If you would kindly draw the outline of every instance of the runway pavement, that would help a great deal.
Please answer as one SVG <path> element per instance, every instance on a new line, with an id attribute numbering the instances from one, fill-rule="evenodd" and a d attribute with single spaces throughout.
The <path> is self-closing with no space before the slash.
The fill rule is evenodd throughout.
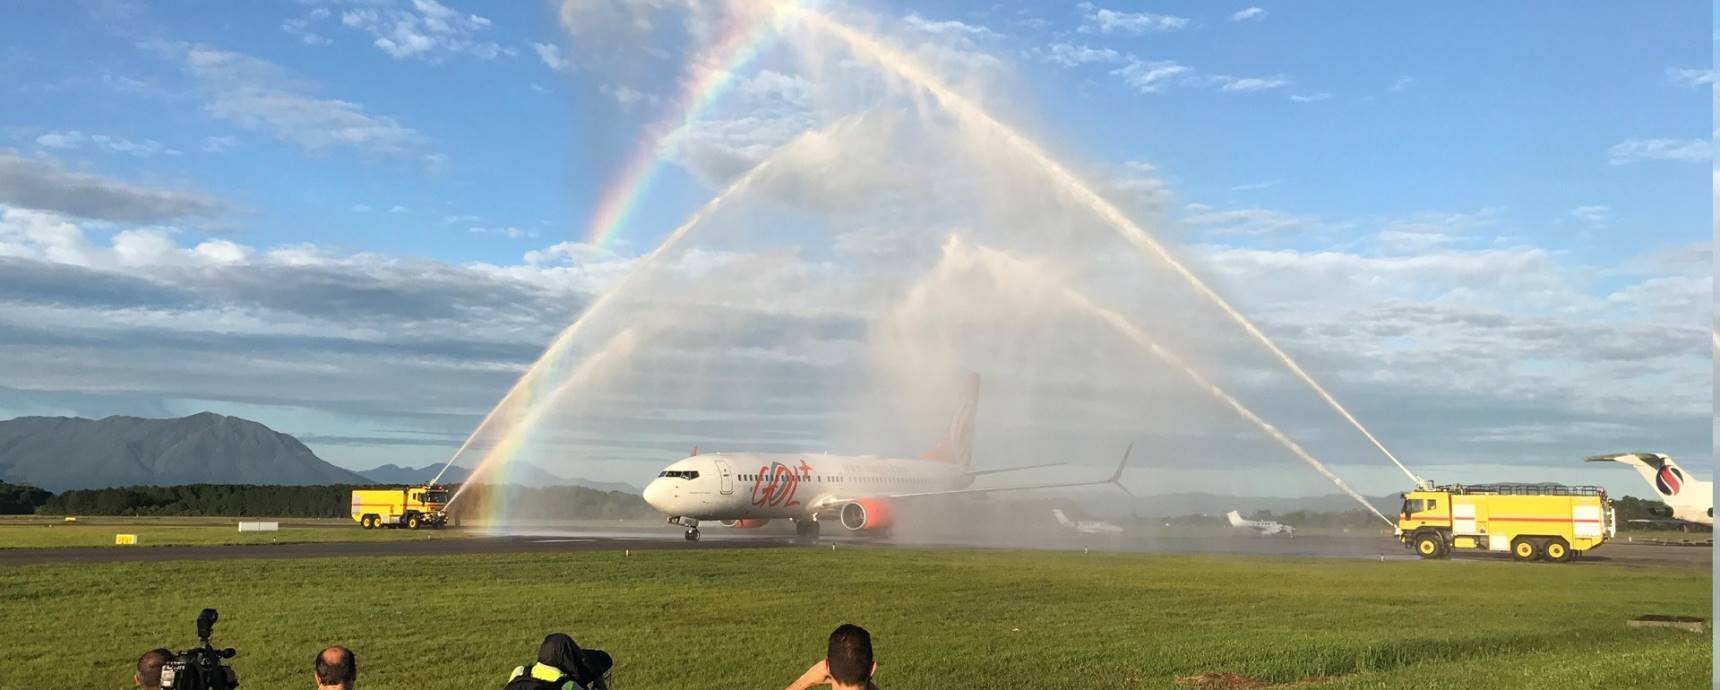
<path id="1" fill-rule="evenodd" d="M 708 529 L 704 541 L 686 543 L 678 532 L 666 529 L 633 529 L 629 530 L 541 530 L 531 534 L 462 537 L 392 542 L 342 542 L 260 545 L 113 547 L 22 549 L 0 549 L 0 567 L 26 564 L 151 562 L 189 560 L 395 557 L 498 554 L 548 554 L 587 551 L 796 547 L 791 537 L 780 535 L 741 535 Z M 1246 536 L 1213 537 L 1207 536 L 1097 537 L 1075 536 L 1031 546 L 1038 548 L 1150 553 L 1181 553 L 1394 560 L 1415 558 L 1395 541 L 1386 538 L 1319 536 L 1287 538 Z M 1677 567 L 1711 569 L 1712 547 L 1658 546 L 1612 542 L 1577 562 L 1577 566 Z M 884 541 L 843 536 L 823 539 L 816 548 L 1020 548 L 1021 542 L 950 543 L 933 539 Z M 1507 556 L 1491 554 L 1463 554 L 1456 560 L 1508 560 Z"/>

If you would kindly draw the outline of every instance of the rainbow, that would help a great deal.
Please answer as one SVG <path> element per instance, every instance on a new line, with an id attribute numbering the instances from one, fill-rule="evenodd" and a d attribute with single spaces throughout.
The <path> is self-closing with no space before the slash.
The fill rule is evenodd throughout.
<path id="1" fill-rule="evenodd" d="M 690 62 L 679 93 L 663 118 L 647 129 L 635 151 L 626 161 L 617 177 L 599 196 L 586 238 L 593 251 L 601 251 L 613 242 L 662 169 L 661 154 L 675 145 L 686 133 L 690 124 L 696 121 L 733 85 L 740 70 L 753 60 L 774 34 L 772 28 L 780 18 L 800 4 L 801 0 L 774 3 L 770 19 L 755 22 L 749 28 L 744 22 L 712 44 L 703 56 Z"/>
<path id="2" fill-rule="evenodd" d="M 690 124 L 698 120 L 734 83 L 739 72 L 755 59 L 774 34 L 773 28 L 785 14 L 797 8 L 804 0 L 773 0 L 770 12 L 754 23 L 737 22 L 735 29 L 711 44 L 700 56 L 689 63 L 678 93 L 663 118 L 646 129 L 635 151 L 626 161 L 619 174 L 599 196 L 585 241 L 594 253 L 608 248 L 663 168 L 661 154 L 675 145 L 686 133 Z M 567 349 L 575 328 L 566 328 L 462 444 L 448 463 L 450 467 L 492 422 L 502 422 L 505 430 L 479 461 L 454 498 L 479 481 L 505 486 L 503 467 L 519 453 L 527 435 L 549 404 L 590 375 L 593 360 L 581 364 L 567 381 L 540 396 L 539 380 L 549 364 Z M 506 491 L 493 494 L 479 516 L 495 530 L 505 515 Z"/>

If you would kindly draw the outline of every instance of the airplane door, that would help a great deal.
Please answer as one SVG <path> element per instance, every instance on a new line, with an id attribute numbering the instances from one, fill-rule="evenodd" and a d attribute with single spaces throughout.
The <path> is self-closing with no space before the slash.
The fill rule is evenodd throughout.
<path id="1" fill-rule="evenodd" d="M 732 494 L 734 489 L 734 480 L 730 464 L 725 460 L 717 460 L 716 463 L 719 473 L 720 485 L 720 493 L 726 495 Z"/>

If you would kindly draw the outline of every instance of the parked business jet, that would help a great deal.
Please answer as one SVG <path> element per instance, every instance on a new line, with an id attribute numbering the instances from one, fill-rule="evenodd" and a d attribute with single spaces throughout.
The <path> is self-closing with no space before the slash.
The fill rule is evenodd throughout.
<path id="1" fill-rule="evenodd" d="M 1585 459 L 1590 462 L 1617 462 L 1631 466 L 1653 487 L 1662 501 L 1672 508 L 1672 517 L 1677 520 L 1707 525 L 1713 525 L 1712 511 L 1714 494 L 1712 481 L 1702 481 L 1688 475 L 1667 455 L 1655 453 L 1627 453 L 1591 456 Z"/>
<path id="2" fill-rule="evenodd" d="M 1055 465 L 1038 465 L 990 470 L 972 470 L 971 448 L 979 382 L 977 375 L 968 378 L 961 402 L 944 436 L 934 448 L 917 458 L 890 458 L 821 454 L 697 453 L 671 464 L 646 486 L 643 497 L 649 505 L 668 516 L 669 523 L 684 526 L 687 541 L 698 541 L 701 521 L 719 521 L 730 528 L 759 528 L 776 518 L 794 520 L 798 538 L 809 541 L 818 538 L 821 523 L 833 520 L 852 533 L 884 533 L 894 524 L 897 501 L 927 497 L 1115 484 L 1119 485 L 1129 452 L 1107 479 L 993 488 L 970 488 L 975 477 Z"/>
<path id="3" fill-rule="evenodd" d="M 1274 521 L 1244 520 L 1238 511 L 1230 511 L 1226 516 L 1232 527 L 1255 529 L 1262 535 L 1284 534 L 1288 536 L 1294 536 L 1294 527 Z"/>
<path id="4" fill-rule="evenodd" d="M 1059 524 L 1068 529 L 1084 534 L 1120 534 L 1124 529 L 1116 524 L 1100 521 L 1073 521 L 1060 509 L 1053 509 L 1051 512 Z"/>

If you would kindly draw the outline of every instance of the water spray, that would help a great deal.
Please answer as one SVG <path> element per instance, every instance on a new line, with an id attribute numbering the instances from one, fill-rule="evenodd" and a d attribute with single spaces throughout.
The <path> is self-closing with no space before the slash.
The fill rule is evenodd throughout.
<path id="1" fill-rule="evenodd" d="M 512 415 L 515 410 L 531 405 L 525 396 L 536 380 L 556 361 L 566 353 L 583 327 L 614 303 L 616 296 L 624 292 L 671 250 L 679 246 L 689 233 L 722 207 L 727 200 L 746 189 L 768 170 L 775 159 L 773 154 L 752 168 L 691 215 L 652 250 L 638 259 L 633 267 L 618 283 L 595 299 L 575 321 L 562 330 L 539 357 L 516 382 L 457 449 L 431 483 L 437 483 L 476 439 L 487 431 L 500 418 Z M 815 137 L 827 135 L 831 130 L 851 124 L 853 119 L 844 119 L 823 130 L 804 132 L 779 149 L 777 153 L 792 149 L 800 143 Z M 509 410 L 509 415 L 499 415 L 504 410 Z"/>
<path id="2" fill-rule="evenodd" d="M 1140 347 L 1183 374 L 1199 387 L 1243 417 L 1329 480 L 1343 492 L 1388 524 L 1395 524 L 1310 453 L 1276 427 L 1260 417 L 1249 408 L 1177 355 L 1160 344 L 1121 314 L 1096 303 L 1074 288 L 1066 286 L 1057 291 L 1058 296 L 1075 308 L 1102 321 Z M 970 249 L 953 235 L 945 247 L 946 257 L 956 256 L 968 261 L 982 264 L 998 275 L 1012 273 L 1033 276 L 1037 283 L 1050 285 L 1056 282 L 1036 266 L 1001 251 L 981 246 Z"/>
<path id="3" fill-rule="evenodd" d="M 1140 249 L 1163 262 L 1271 353 L 1345 419 L 1419 487 L 1427 482 L 1412 472 L 1321 385 L 1263 332 L 1176 258 L 1170 251 L 1027 138 L 996 119 L 978 105 L 946 85 L 933 74 L 900 51 L 813 9 L 789 3 L 795 14 L 819 29 L 837 38 L 885 69 L 927 91 L 957 117 L 990 132 L 1038 165 L 1060 190 L 1088 208 Z"/>
<path id="4" fill-rule="evenodd" d="M 447 505 L 451 506 L 481 477 L 495 468 L 503 460 L 513 456 L 529 431 L 534 428 L 541 417 L 562 396 L 589 383 L 603 368 L 613 360 L 627 357 L 638 347 L 639 339 L 636 329 L 626 328 L 609 340 L 602 349 L 582 361 L 563 382 L 553 389 L 494 446 L 474 468 L 471 474 L 448 500 Z"/>
<path id="5" fill-rule="evenodd" d="M 747 187 L 769 166 L 771 160 L 767 159 L 749 171 L 723 192 L 714 197 L 673 231 L 653 250 L 640 258 L 632 269 L 613 287 L 599 296 L 576 320 L 560 332 L 543 353 L 494 407 L 460 446 L 432 482 L 438 481 L 474 440 L 491 426 L 501 410 L 526 405 L 521 396 L 542 374 L 550 363 L 560 358 L 569 348 L 575 337 L 595 316 L 605 311 L 608 306 L 666 253 L 679 244 L 690 231 L 719 208 L 731 195 Z"/>

